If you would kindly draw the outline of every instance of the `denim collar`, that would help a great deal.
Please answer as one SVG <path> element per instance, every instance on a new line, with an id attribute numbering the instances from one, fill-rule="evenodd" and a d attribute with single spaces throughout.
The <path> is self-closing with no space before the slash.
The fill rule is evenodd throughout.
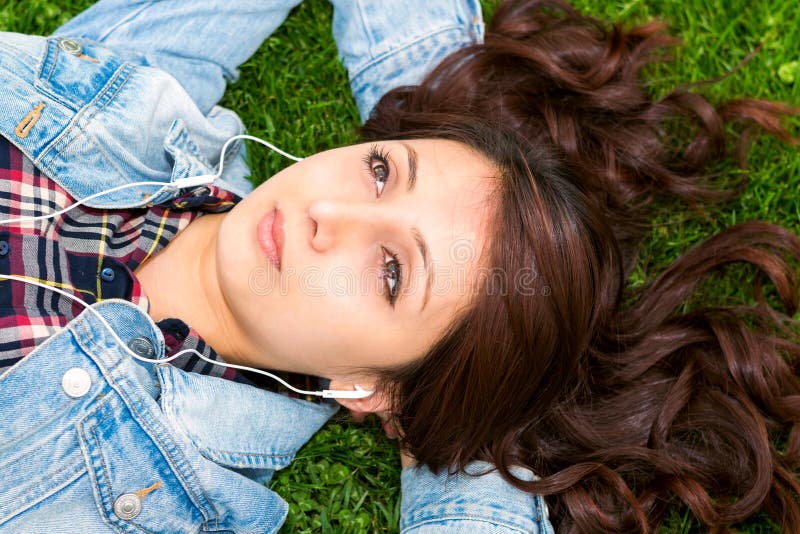
<path id="1" fill-rule="evenodd" d="M 287 397 L 280 394 L 224 379 L 184 371 L 169 365 L 160 365 L 157 370 L 161 386 L 160 404 L 167 419 L 174 428 L 189 438 L 204 456 L 219 464 L 238 469 L 260 469 L 277 470 L 289 464 L 296 453 L 311 437 L 339 408 L 335 402 L 314 403 Z"/>
<path id="2" fill-rule="evenodd" d="M 205 457 L 219 464 L 234 468 L 264 470 L 277 470 L 289 464 L 296 453 L 339 407 L 335 401 L 316 403 L 290 398 L 280 394 L 220 378 L 182 370 L 169 364 L 143 363 L 131 357 L 94 314 L 86 309 L 70 326 L 79 344 L 99 364 L 120 389 L 129 390 L 133 399 L 136 391 L 148 393 L 149 398 L 157 399 L 168 424 L 178 433 L 189 439 Z M 92 306 L 129 347 L 135 338 L 146 339 L 154 349 L 153 359 L 164 358 L 164 342 L 162 334 L 149 315 L 131 303 L 120 299 L 107 299 Z"/>

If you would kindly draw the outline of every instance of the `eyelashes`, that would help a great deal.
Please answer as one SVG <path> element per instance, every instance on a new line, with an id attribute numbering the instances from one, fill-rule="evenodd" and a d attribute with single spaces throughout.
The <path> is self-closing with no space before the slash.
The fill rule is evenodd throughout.
<path id="1" fill-rule="evenodd" d="M 364 163 L 367 171 L 370 175 L 372 180 L 375 185 L 376 193 L 376 197 L 380 198 L 384 188 L 390 179 L 390 166 L 388 157 L 389 153 L 384 148 L 377 145 L 372 145 L 362 160 Z"/>
<path id="2" fill-rule="evenodd" d="M 386 297 L 390 305 L 394 307 L 396 300 L 401 288 L 403 268 L 403 264 L 399 260 L 398 255 L 385 247 L 381 247 L 384 256 L 383 263 L 383 272 L 382 276 L 386 287 Z"/>
<path id="3" fill-rule="evenodd" d="M 399 260 L 399 255 L 385 246 L 381 246 L 381 277 L 384 281 L 386 300 L 394 308 L 397 297 L 400 293 L 403 277 L 404 266 Z M 374 184 L 376 198 L 380 198 L 385 187 L 391 178 L 390 173 L 389 152 L 379 145 L 375 144 L 369 148 L 362 161 Z"/>

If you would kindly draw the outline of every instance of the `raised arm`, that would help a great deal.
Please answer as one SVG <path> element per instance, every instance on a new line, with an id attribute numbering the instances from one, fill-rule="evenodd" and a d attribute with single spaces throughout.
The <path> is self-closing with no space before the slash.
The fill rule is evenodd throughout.
<path id="1" fill-rule="evenodd" d="M 465 472 L 449 475 L 446 470 L 435 474 L 424 466 L 411 466 L 403 469 L 401 477 L 403 499 L 401 507 L 401 533 L 406 534 L 458 534 L 468 532 L 478 534 L 482 533 L 503 534 L 552 534 L 554 530 L 549 521 L 547 508 L 543 498 L 517 489 L 509 483 L 486 462 L 473 462 L 466 467 Z M 528 470 L 514 468 L 514 476 L 531 481 L 534 475 Z"/>
<path id="2" fill-rule="evenodd" d="M 238 67 L 255 53 L 264 40 L 281 25 L 289 13 L 302 0 L 180 0 L 158 1 L 101 0 L 55 31 L 56 36 L 85 38 L 100 42 L 111 48 L 128 60 L 138 64 L 156 67 L 169 73 L 179 81 L 203 113 L 207 114 L 223 95 L 228 80 L 236 80 Z"/>
<path id="3" fill-rule="evenodd" d="M 383 94 L 398 86 L 416 84 L 448 54 L 465 46 L 482 42 L 484 27 L 479 0 L 413 0 L 407 1 L 353 0 L 330 0 L 334 7 L 333 31 L 340 57 L 348 72 L 352 90 L 362 121 L 365 121 L 373 107 Z"/>

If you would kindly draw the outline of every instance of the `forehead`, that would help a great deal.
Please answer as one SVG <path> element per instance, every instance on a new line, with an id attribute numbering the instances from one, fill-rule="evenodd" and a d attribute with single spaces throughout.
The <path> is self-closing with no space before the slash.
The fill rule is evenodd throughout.
<path id="1" fill-rule="evenodd" d="M 481 154 L 475 150 L 461 143 L 452 140 L 434 139 L 425 139 L 421 140 L 408 140 L 399 142 L 412 148 L 418 155 L 418 162 L 419 172 L 431 175 L 431 185 L 442 183 L 468 192 L 472 195 L 483 198 L 490 187 L 496 172 L 493 165 Z"/>
<path id="2" fill-rule="evenodd" d="M 444 263 L 450 260 L 452 246 L 470 242 L 475 248 L 483 244 L 489 210 L 489 199 L 495 180 L 496 171 L 486 158 L 463 144 L 450 140 L 427 139 L 396 142 L 401 145 L 392 149 L 404 168 L 399 174 L 403 176 L 408 172 L 408 161 L 404 161 L 408 150 L 416 154 L 417 179 L 414 192 L 409 195 L 409 211 L 419 217 L 418 224 L 428 240 L 437 263 Z"/>
<path id="3" fill-rule="evenodd" d="M 489 218 L 492 212 L 490 198 L 496 184 L 497 170 L 483 155 L 461 143 L 449 140 L 426 139 L 390 142 L 392 156 L 400 160 L 400 176 L 404 178 L 408 168 L 407 149 L 416 152 L 417 179 L 414 192 L 408 195 L 407 209 L 427 241 L 430 249 L 430 264 L 433 276 L 427 309 L 449 308 L 467 294 L 484 249 L 489 241 Z M 417 269 L 409 291 L 423 290 L 425 282 L 422 269 Z"/>

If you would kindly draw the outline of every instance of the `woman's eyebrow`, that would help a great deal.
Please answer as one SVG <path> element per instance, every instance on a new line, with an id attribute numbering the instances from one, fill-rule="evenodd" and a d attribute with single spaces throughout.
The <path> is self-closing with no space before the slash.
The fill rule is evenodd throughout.
<path id="1" fill-rule="evenodd" d="M 422 306 L 420 311 L 424 311 L 426 305 L 430 295 L 431 287 L 432 271 L 429 266 L 429 248 L 421 232 L 418 227 L 413 226 L 410 230 L 419 250 L 426 273 L 426 286 Z M 415 149 L 410 144 L 403 142 L 399 143 L 406 149 L 408 161 L 408 172 L 407 193 L 412 192 L 416 183 L 418 155 Z"/>
<path id="2" fill-rule="evenodd" d="M 408 176 L 407 191 L 412 192 L 416 183 L 418 154 L 414 148 L 407 143 L 401 142 L 405 149 L 406 149 L 408 161 Z"/>
<path id="3" fill-rule="evenodd" d="M 432 270 L 429 267 L 429 263 L 428 259 L 429 253 L 429 249 L 418 227 L 415 226 L 411 228 L 411 233 L 418 247 L 426 273 L 426 287 L 422 305 L 420 312 L 424 310 L 430 295 L 431 287 Z"/>

